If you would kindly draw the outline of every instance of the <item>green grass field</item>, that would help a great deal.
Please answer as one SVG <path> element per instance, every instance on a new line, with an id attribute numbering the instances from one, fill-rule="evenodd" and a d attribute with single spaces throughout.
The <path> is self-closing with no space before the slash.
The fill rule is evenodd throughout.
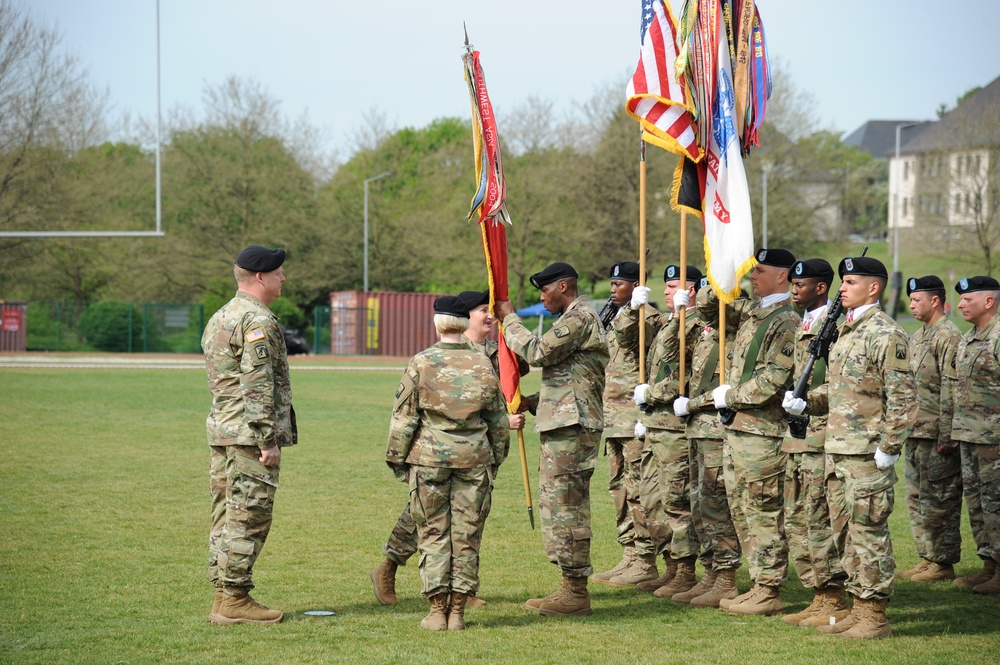
<path id="1" fill-rule="evenodd" d="M 522 609 L 525 598 L 550 592 L 559 583 L 558 570 L 544 559 L 540 532 L 529 530 L 516 455 L 502 467 L 484 540 L 481 594 L 490 604 L 468 612 L 468 631 L 430 634 L 417 626 L 426 612 L 415 561 L 399 572 L 400 605 L 381 607 L 372 596 L 369 572 L 380 560 L 382 546 L 407 496 L 381 460 L 398 371 L 306 371 L 293 368 L 293 386 L 302 444 L 285 452 L 273 531 L 256 569 L 257 599 L 287 612 L 282 625 L 218 627 L 206 621 L 213 593 L 204 576 L 208 520 L 207 451 L 203 425 L 210 399 L 202 370 L 0 369 L 3 470 L 0 498 L 0 663 L 459 663 L 476 662 L 533 663 L 996 663 L 1000 598 L 976 596 L 945 583 L 927 587 L 899 581 L 889 612 L 894 638 L 872 643 L 852 643 L 783 624 L 779 618 L 736 618 L 714 610 L 698 610 L 630 590 L 592 584 L 594 616 L 575 620 L 549 619 Z M 601 570 L 619 560 L 603 458 L 593 481 L 594 565 Z M 892 522 L 899 566 L 911 567 L 915 562 L 900 486 Z M 802 608 L 812 597 L 792 577 L 783 595 L 793 609 Z M 959 574 L 979 570 L 966 526 L 966 546 Z M 537 462 L 537 435 L 528 433 L 529 465 Z M 308 609 L 333 609 L 335 617 L 313 618 L 302 615 Z M 738 580 L 747 588 L 745 567 Z"/>

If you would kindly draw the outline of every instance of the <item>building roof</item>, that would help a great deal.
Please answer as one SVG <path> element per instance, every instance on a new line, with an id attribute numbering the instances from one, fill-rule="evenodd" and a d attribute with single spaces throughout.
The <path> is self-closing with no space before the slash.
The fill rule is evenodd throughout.
<path id="1" fill-rule="evenodd" d="M 879 159 L 891 157 L 895 150 L 895 135 L 896 127 L 901 124 L 912 125 L 920 121 L 908 120 L 873 120 L 867 122 L 843 140 L 844 145 L 857 148 L 860 152 L 865 152 Z M 913 132 L 918 127 L 911 127 L 901 130 L 901 142 L 905 143 L 907 139 L 912 138 Z"/>
<path id="2" fill-rule="evenodd" d="M 920 131 L 905 141 L 901 152 L 911 153 L 944 150 L 978 148 L 989 146 L 1000 146 L 1000 76 L 947 113 L 938 122 L 928 123 L 926 130 Z"/>

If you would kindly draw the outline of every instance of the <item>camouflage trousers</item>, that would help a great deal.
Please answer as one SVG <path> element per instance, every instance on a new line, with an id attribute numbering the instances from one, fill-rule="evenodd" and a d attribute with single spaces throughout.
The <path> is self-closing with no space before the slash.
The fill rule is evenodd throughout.
<path id="1" fill-rule="evenodd" d="M 722 570 L 739 568 L 740 564 L 741 547 L 730 511 L 723 475 L 723 444 L 721 440 L 699 438 L 691 440 L 691 450 L 695 457 L 692 467 L 692 478 L 698 479 L 691 485 L 691 504 L 692 520 L 702 548 L 701 560 L 706 569 Z"/>
<path id="2" fill-rule="evenodd" d="M 917 553 L 921 558 L 941 564 L 955 564 L 961 560 L 961 523 L 962 489 L 961 458 L 959 450 L 955 448 L 948 456 L 937 453 L 937 441 L 928 439 L 909 439 L 906 444 L 904 455 L 906 502 L 910 525 Z"/>
<path id="3" fill-rule="evenodd" d="M 590 557 L 591 533 L 590 486 L 602 432 L 575 426 L 540 432 L 541 447 L 539 463 L 539 510 L 543 540 L 548 559 L 560 567 L 563 577 L 588 577 L 593 573 Z"/>
<path id="4" fill-rule="evenodd" d="M 651 428 L 647 431 L 641 463 L 640 501 L 646 514 L 648 531 L 656 552 L 668 554 L 673 560 L 699 555 L 699 544 L 691 514 L 691 485 L 689 443 L 684 432 Z"/>
<path id="5" fill-rule="evenodd" d="M 263 547 L 271 527 L 274 498 L 278 487 L 279 467 L 267 467 L 259 462 L 260 450 L 255 446 L 211 446 L 210 458 L 211 526 L 209 540 L 208 578 L 217 588 L 222 586 L 253 588 L 252 577 L 253 566 Z"/>
<path id="6" fill-rule="evenodd" d="M 970 519 L 978 556 L 983 559 L 991 558 L 1000 563 L 1000 453 L 996 444 L 969 444 L 961 442 L 963 471 L 963 483 L 966 500 L 969 507 Z M 976 510 L 976 521 L 973 520 L 973 510 Z"/>
<path id="7" fill-rule="evenodd" d="M 463 469 L 412 465 L 409 473 L 410 513 L 417 527 L 419 566 L 422 582 L 422 594 L 425 599 L 440 593 L 458 592 L 475 596 L 479 586 L 479 556 L 482 528 L 491 503 L 492 480 L 486 467 Z"/>
<path id="8" fill-rule="evenodd" d="M 783 484 L 786 455 L 780 450 L 783 439 L 727 430 L 723 446 L 724 480 L 733 521 L 747 560 L 751 577 L 756 583 L 771 586 L 779 586 L 787 575 L 788 551 L 784 531 Z"/>
<path id="9" fill-rule="evenodd" d="M 842 587 L 847 577 L 843 568 L 832 517 L 842 526 L 847 522 L 843 497 L 828 502 L 827 491 L 828 461 L 825 452 L 788 453 L 784 478 L 784 523 L 790 558 L 800 582 L 807 588 L 821 589 L 829 585 Z"/>
<path id="10" fill-rule="evenodd" d="M 384 556 L 401 566 L 405 566 L 410 557 L 417 552 L 417 526 L 411 514 L 409 501 L 407 502 L 388 538 L 383 549 Z"/>
<path id="11" fill-rule="evenodd" d="M 633 545 L 641 556 L 655 553 L 648 533 L 644 512 L 639 501 L 638 490 L 641 474 L 640 465 L 642 442 L 634 438 L 624 438 L 612 437 L 605 440 L 605 448 L 609 466 L 609 491 L 614 503 L 618 541 L 622 546 Z"/>
<path id="12" fill-rule="evenodd" d="M 848 516 L 848 534 L 842 562 L 848 577 L 846 588 L 853 597 L 868 600 L 887 600 L 892 597 L 895 565 L 888 521 L 894 505 L 894 485 L 897 478 L 894 467 L 882 470 L 877 469 L 872 455 L 849 455 L 831 454 L 830 458 L 837 478 L 843 482 Z"/>

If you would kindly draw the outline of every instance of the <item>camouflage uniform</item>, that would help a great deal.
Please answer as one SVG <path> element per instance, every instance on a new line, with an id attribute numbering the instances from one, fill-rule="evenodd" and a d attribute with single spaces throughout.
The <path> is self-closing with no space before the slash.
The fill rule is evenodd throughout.
<path id="1" fill-rule="evenodd" d="M 909 347 L 910 368 L 916 382 L 919 405 L 917 419 L 905 450 L 905 476 L 907 508 L 917 553 L 923 559 L 944 565 L 957 563 L 961 557 L 961 534 L 960 530 L 962 495 L 961 458 L 950 439 L 953 407 L 950 381 L 943 380 L 944 372 L 952 367 L 961 333 L 951 321 L 943 316 L 932 325 L 923 327 L 910 338 Z M 943 455 L 937 452 L 938 445 L 952 448 L 951 454 Z"/>
<path id="2" fill-rule="evenodd" d="M 590 557 L 590 481 L 596 462 L 603 422 L 603 394 L 606 368 L 609 358 L 604 332 L 595 312 L 581 295 L 571 302 L 549 331 L 539 338 L 533 335 L 514 313 L 503 320 L 505 340 L 509 348 L 531 365 L 542 367 L 541 389 L 537 401 L 535 428 L 541 439 L 539 467 L 539 508 L 548 559 L 559 566 L 565 578 L 588 578 L 592 572 Z"/>
<path id="3" fill-rule="evenodd" d="M 832 460 L 837 478 L 843 482 L 849 515 L 847 544 L 843 553 L 843 565 L 848 575 L 847 591 L 856 598 L 871 601 L 886 601 L 892 596 L 895 565 L 888 522 L 894 503 L 895 468 L 877 469 L 873 456 L 877 447 L 888 455 L 898 454 L 911 431 L 917 412 L 916 386 L 909 368 L 906 336 L 904 331 L 875 304 L 854 319 L 840 326 L 838 339 L 830 353 L 826 387 L 829 397 L 829 412 L 825 448 Z"/>
<path id="4" fill-rule="evenodd" d="M 498 380 L 487 358 L 463 342 L 440 342 L 413 357 L 405 370 L 397 391 L 387 445 L 386 462 L 401 477 L 405 476 L 409 484 L 411 515 L 417 527 L 423 597 L 428 598 L 443 593 L 456 592 L 474 595 L 478 589 L 479 554 L 482 525 L 490 505 L 490 495 L 496 470 L 506 457 L 509 445 L 507 416 L 500 397 Z"/>
<path id="5" fill-rule="evenodd" d="M 275 445 L 283 447 L 297 443 L 286 349 L 283 334 L 269 308 L 252 295 L 239 291 L 236 296 L 213 315 L 206 326 L 202 339 L 209 385 L 214 400 L 207 421 L 207 437 L 210 448 L 211 528 L 209 542 L 208 578 L 216 586 L 253 588 L 252 569 L 270 531 L 275 493 L 278 487 L 279 466 L 263 466 L 259 460 L 260 452 Z"/>
<path id="6" fill-rule="evenodd" d="M 954 383 L 954 414 L 950 438 L 961 445 L 963 456 L 962 461 L 963 485 L 969 509 L 971 526 L 979 558 L 1000 562 L 1000 445 L 1000 348 L 1000 316 L 994 316 L 981 331 L 973 327 L 963 336 L 956 352 L 954 369 L 947 374 Z"/>
<path id="7" fill-rule="evenodd" d="M 749 301 L 744 299 L 733 302 L 733 308 L 741 322 L 732 343 L 727 345 L 727 381 L 732 387 L 726 397 L 727 406 L 736 411 L 735 419 L 726 427 L 723 454 L 725 481 L 734 522 L 748 560 L 751 576 L 759 586 L 778 587 L 787 574 L 787 549 L 783 521 L 783 477 L 787 455 L 781 451 L 782 439 L 787 426 L 781 404 L 784 393 L 790 384 L 796 331 L 801 322 L 786 299 L 764 308 L 758 300 Z M 747 352 L 757 331 L 771 314 L 786 307 L 771 320 L 759 349 L 752 375 L 745 383 L 741 383 Z"/>

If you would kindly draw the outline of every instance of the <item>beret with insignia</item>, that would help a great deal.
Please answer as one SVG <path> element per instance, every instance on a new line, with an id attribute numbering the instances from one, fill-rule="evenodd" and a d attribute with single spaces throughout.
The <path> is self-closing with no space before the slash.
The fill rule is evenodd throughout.
<path id="1" fill-rule="evenodd" d="M 956 292 L 960 294 L 982 291 L 996 291 L 1000 290 L 1000 284 L 995 278 L 987 276 L 976 276 L 960 280 L 955 288 Z"/>
<path id="2" fill-rule="evenodd" d="M 468 309 L 461 299 L 457 296 L 446 295 L 438 297 L 434 300 L 433 307 L 434 313 L 454 316 L 460 318 L 469 318 L 469 313 Z"/>
<path id="3" fill-rule="evenodd" d="M 755 257 L 758 263 L 768 266 L 776 267 L 789 270 L 796 260 L 793 254 L 788 250 L 777 248 L 762 248 L 757 250 Z"/>
<path id="4" fill-rule="evenodd" d="M 530 281 L 532 285 L 539 289 L 560 279 L 569 278 L 577 278 L 578 274 L 574 268 L 569 264 L 564 262 L 556 262 L 551 264 L 541 271 L 532 275 Z"/>
<path id="5" fill-rule="evenodd" d="M 934 275 L 923 276 L 925 277 L 914 278 L 910 278 L 907 282 L 906 294 L 909 295 L 915 292 L 934 291 L 943 291 L 945 287 L 941 279 Z"/>
<path id="6" fill-rule="evenodd" d="M 457 298 L 461 301 L 466 310 L 470 311 L 475 308 L 482 305 L 488 305 L 490 300 L 490 295 L 488 290 L 483 291 L 464 291 L 458 294 Z"/>
<path id="7" fill-rule="evenodd" d="M 841 261 L 838 268 L 838 273 L 841 278 L 848 274 L 862 276 L 873 276 L 877 277 L 888 278 L 887 270 L 884 264 L 879 260 L 869 257 L 848 257 Z"/>
<path id="8" fill-rule="evenodd" d="M 680 265 L 672 264 L 666 267 L 664 274 L 664 282 L 676 280 L 680 280 Z M 688 265 L 686 272 L 686 280 L 689 282 L 699 282 L 703 277 L 703 273 L 695 266 Z"/>
<path id="9" fill-rule="evenodd" d="M 792 266 L 791 271 L 791 278 L 814 278 L 820 281 L 828 284 L 832 283 L 834 274 L 832 266 L 824 259 L 818 258 L 795 262 Z"/>
<path id="10" fill-rule="evenodd" d="M 257 245 L 252 245 L 244 249 L 238 256 L 235 262 L 237 266 L 244 269 L 255 273 L 259 272 L 264 273 L 276 270 L 283 264 L 286 256 L 285 250 L 280 248 L 272 249 Z"/>
<path id="11" fill-rule="evenodd" d="M 639 282 L 639 262 L 627 261 L 615 264 L 611 269 L 609 276 L 613 279 L 617 279 L 632 282 Z"/>

